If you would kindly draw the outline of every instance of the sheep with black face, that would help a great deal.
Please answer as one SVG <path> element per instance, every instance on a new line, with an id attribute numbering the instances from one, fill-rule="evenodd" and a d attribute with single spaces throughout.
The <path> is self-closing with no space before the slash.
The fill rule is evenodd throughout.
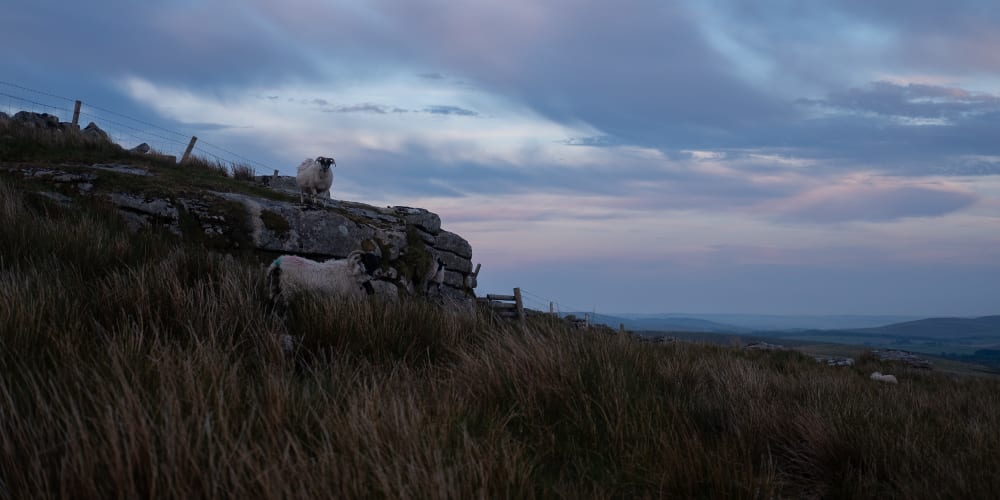
<path id="1" fill-rule="evenodd" d="M 329 157 L 320 156 L 315 159 L 305 159 L 297 168 L 297 174 L 296 178 L 297 184 L 300 190 L 300 202 L 304 202 L 304 195 L 308 195 L 312 201 L 318 194 L 329 200 L 333 177 L 333 173 L 330 167 L 336 165 L 335 159 Z"/>
<path id="2" fill-rule="evenodd" d="M 275 259 L 267 271 L 266 276 L 272 304 L 279 313 L 283 311 L 289 300 L 301 293 L 311 293 L 354 300 L 361 299 L 376 292 L 371 283 L 372 275 L 381 265 L 381 258 L 376 254 L 355 251 L 343 259 L 333 259 L 323 262 L 318 262 L 294 255 L 284 255 Z"/>

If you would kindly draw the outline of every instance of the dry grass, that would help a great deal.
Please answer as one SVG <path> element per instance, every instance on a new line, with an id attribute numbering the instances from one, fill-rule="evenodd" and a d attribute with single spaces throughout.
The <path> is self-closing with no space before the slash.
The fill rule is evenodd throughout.
<path id="1" fill-rule="evenodd" d="M 231 175 L 234 179 L 246 181 L 253 181 L 256 175 L 256 171 L 254 167 L 244 163 L 232 163 L 230 170 Z"/>
<path id="2" fill-rule="evenodd" d="M 73 159 L 81 161 L 106 161 L 130 157 L 129 153 L 113 142 L 89 139 L 78 130 L 39 129 L 28 127 L 13 119 L 0 117 L 0 160 L 7 161 L 40 160 L 64 160 L 66 152 L 73 151 Z"/>
<path id="3" fill-rule="evenodd" d="M 128 235 L 108 212 L 66 211 L 0 184 L 0 498 L 206 498 L 475 497 L 988 498 L 1000 487 L 1000 383 L 977 379 L 955 379 L 883 365 L 868 356 L 852 369 L 826 368 L 795 352 L 747 353 L 724 347 L 689 344 L 650 346 L 624 336 L 578 333 L 542 320 L 523 329 L 413 301 L 395 305 L 302 300 L 294 305 L 287 323 L 266 315 L 262 268 L 233 258 L 182 246 L 155 234 Z M 302 335 L 303 343 L 294 356 L 282 355 L 275 338 L 284 333 Z M 875 369 L 897 373 L 898 386 L 875 384 L 865 376 Z"/>
<path id="4" fill-rule="evenodd" d="M 193 169 L 198 169 L 223 177 L 227 177 L 230 175 L 229 168 L 223 161 L 208 159 L 204 157 L 192 154 L 186 161 L 182 163 L 182 167 L 188 170 Z"/>

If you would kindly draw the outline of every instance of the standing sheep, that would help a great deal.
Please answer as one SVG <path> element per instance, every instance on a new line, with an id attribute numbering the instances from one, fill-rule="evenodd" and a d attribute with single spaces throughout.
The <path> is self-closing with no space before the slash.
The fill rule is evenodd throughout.
<path id="1" fill-rule="evenodd" d="M 310 199 L 314 199 L 316 195 L 322 195 L 330 199 L 330 189 L 332 185 L 333 175 L 330 165 L 336 165 L 335 159 L 321 156 L 314 159 L 305 159 L 297 168 L 297 174 L 296 178 L 297 184 L 300 189 L 300 202 L 304 204 L 304 195 L 308 194 Z"/>
<path id="2" fill-rule="evenodd" d="M 358 299 L 374 293 L 374 289 L 370 282 L 372 275 L 381 265 L 381 258 L 374 254 L 355 251 L 343 259 L 333 259 L 323 262 L 318 262 L 292 255 L 284 255 L 276 258 L 267 271 L 267 282 L 270 292 L 271 304 L 281 312 L 287 304 L 290 298 L 302 292 L 309 292 Z"/>

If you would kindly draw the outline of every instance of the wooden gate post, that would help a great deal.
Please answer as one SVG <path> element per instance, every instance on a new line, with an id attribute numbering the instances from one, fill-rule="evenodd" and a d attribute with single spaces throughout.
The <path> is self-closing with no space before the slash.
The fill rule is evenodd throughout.
<path id="1" fill-rule="evenodd" d="M 184 153 L 180 162 L 182 164 L 186 163 L 188 160 L 192 151 L 197 140 L 197 136 L 192 136 L 192 137 Z"/>

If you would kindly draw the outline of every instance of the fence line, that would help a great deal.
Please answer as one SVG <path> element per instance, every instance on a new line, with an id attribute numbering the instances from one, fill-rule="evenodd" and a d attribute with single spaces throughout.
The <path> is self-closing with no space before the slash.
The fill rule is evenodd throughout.
<path id="1" fill-rule="evenodd" d="M 27 99 L 4 92 L 0 92 L 0 96 L 5 96 L 19 101 L 38 106 L 45 108 L 57 110 L 64 111 L 68 113 L 72 113 L 72 111 L 66 108 L 60 108 L 60 107 L 38 102 L 30 99 Z"/>
<path id="2" fill-rule="evenodd" d="M 60 96 L 42 91 L 37 90 L 26 87 L 10 82 L 0 80 L 0 84 L 16 88 L 34 93 L 64 100 L 71 102 L 74 102 L 74 100 L 66 97 Z"/>
<path id="3" fill-rule="evenodd" d="M 488 294 L 476 299 L 500 318 L 517 319 L 523 322 L 526 317 L 524 296 L 528 296 L 530 305 L 536 305 L 541 302 L 543 306 L 536 309 L 543 312 L 547 309 L 555 316 L 569 320 L 577 327 L 582 328 L 590 327 L 593 323 L 595 314 L 579 308 L 570 308 L 573 312 L 583 314 L 583 318 L 576 318 L 572 316 L 564 316 L 562 310 L 555 311 L 556 304 L 562 309 L 562 305 L 558 302 L 527 291 L 521 288 L 513 288 L 513 295 Z M 619 329 L 624 329 L 622 324 Z M 549 303 L 546 308 L 545 302 Z"/>
<path id="4" fill-rule="evenodd" d="M 64 112 L 68 116 L 75 113 L 67 108 L 52 105 L 21 97 L 4 92 L 0 92 L 0 96 L 5 96 L 11 99 L 30 105 L 25 107 L 31 109 L 19 109 L 15 112 L 11 103 L 8 110 L 12 115 L 18 111 L 30 111 L 35 112 L 40 111 L 47 112 L 51 110 Z M 168 149 L 163 147 L 163 143 L 156 141 L 152 141 L 145 137 L 121 130 L 122 129 L 115 130 L 111 129 L 105 125 L 105 128 L 109 128 L 108 133 L 112 136 L 117 136 L 119 143 L 125 142 L 121 140 L 122 135 L 128 136 L 134 139 L 139 143 L 146 142 L 154 142 L 163 150 Z M 135 131 L 168 140 L 172 142 L 177 142 L 149 132 L 112 121 L 100 116 L 87 113 L 81 111 L 80 115 L 89 117 L 104 123 L 110 123 L 121 128 Z M 61 118 L 58 113 L 49 113 Z"/>
<path id="5" fill-rule="evenodd" d="M 121 145 L 126 147 L 123 135 L 135 140 L 136 144 L 143 143 L 151 144 L 159 153 L 167 153 L 174 149 L 182 150 L 189 145 L 188 140 L 193 138 L 193 134 L 186 134 L 140 119 L 119 112 L 82 101 L 83 110 L 78 113 L 96 123 Z M 233 167 L 243 165 L 260 168 L 264 172 L 278 170 L 266 164 L 254 160 L 211 142 L 198 139 L 197 146 L 192 149 L 199 154 L 207 156 L 221 164 L 228 164 Z M 75 115 L 74 111 L 63 107 L 27 98 L 23 95 L 15 95 L 15 91 L 5 92 L 0 90 L 0 96 L 7 97 L 9 115 L 21 110 L 39 112 L 39 109 L 13 109 L 13 100 L 42 108 L 40 112 L 58 111 L 62 113 L 48 113 L 59 116 L 60 120 L 70 122 L 69 117 Z M 0 80 L 0 85 L 10 88 L 76 104 L 77 100 L 24 86 L 16 83 Z M 141 125 L 134 126 L 115 119 L 107 118 L 108 114 Z M 177 137 L 172 137 L 148 130 L 154 129 Z M 211 147 L 215 152 L 205 149 Z"/>
<path id="6" fill-rule="evenodd" d="M 567 312 L 583 313 L 588 314 L 587 309 L 574 307 L 571 305 L 559 302 L 559 301 L 544 297 L 521 288 L 522 294 L 529 296 L 535 299 L 543 301 L 544 303 L 551 304 L 556 308 L 555 312 L 562 315 L 564 311 Z M 546 304 L 546 310 L 548 307 Z"/>

